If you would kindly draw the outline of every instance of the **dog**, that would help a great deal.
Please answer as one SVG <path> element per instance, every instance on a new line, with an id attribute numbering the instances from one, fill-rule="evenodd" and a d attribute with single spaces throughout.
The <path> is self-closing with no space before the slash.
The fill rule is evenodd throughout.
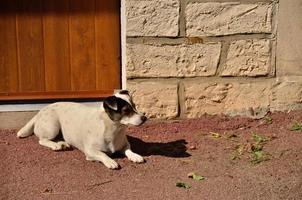
<path id="1" fill-rule="evenodd" d="M 22 128 L 17 132 L 17 137 L 22 138 L 35 134 L 39 139 L 39 144 L 55 151 L 63 150 L 72 146 L 77 148 L 85 154 L 86 160 L 102 162 L 108 169 L 119 169 L 118 163 L 109 157 L 112 153 L 119 152 L 123 154 L 130 160 L 136 163 L 140 163 L 144 162 L 144 158 L 131 150 L 130 145 L 125 134 L 126 125 L 133 125 L 138 126 L 144 123 L 148 119 L 145 115 L 138 112 L 127 90 L 121 90 L 113 95 L 104 99 L 103 104 L 100 108 L 88 107 L 79 103 L 63 102 L 54 103 L 47 106 L 42 109 Z M 53 141 L 58 135 L 61 130 L 64 141 Z"/>

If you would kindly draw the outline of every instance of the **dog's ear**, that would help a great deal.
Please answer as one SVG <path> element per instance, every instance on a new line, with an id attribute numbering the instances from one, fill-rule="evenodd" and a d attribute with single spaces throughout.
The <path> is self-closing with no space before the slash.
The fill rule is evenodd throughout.
<path id="1" fill-rule="evenodd" d="M 118 92 L 120 93 L 118 94 L 124 94 L 130 96 L 129 91 L 127 90 L 122 90 Z"/>
<path id="2" fill-rule="evenodd" d="M 118 94 L 122 95 L 126 95 L 130 96 L 130 94 L 128 90 L 115 90 L 114 95 Z"/>
<path id="3" fill-rule="evenodd" d="M 104 100 L 103 105 L 105 111 L 111 120 L 115 121 L 119 121 L 121 117 L 120 113 L 118 111 L 118 98 L 114 96 L 109 96 L 111 97 L 108 97 Z"/>
<path id="4" fill-rule="evenodd" d="M 113 96 L 109 96 L 111 97 L 107 97 L 104 101 L 103 105 L 105 110 L 111 109 L 109 110 L 117 111 L 118 109 L 117 101 L 117 97 Z"/>

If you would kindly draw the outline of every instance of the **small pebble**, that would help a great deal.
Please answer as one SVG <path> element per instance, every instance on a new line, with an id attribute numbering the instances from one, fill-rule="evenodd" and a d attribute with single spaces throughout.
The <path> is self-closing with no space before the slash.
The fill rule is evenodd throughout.
<path id="1" fill-rule="evenodd" d="M 195 144 L 193 144 L 189 146 L 189 150 L 196 150 L 197 148 Z"/>

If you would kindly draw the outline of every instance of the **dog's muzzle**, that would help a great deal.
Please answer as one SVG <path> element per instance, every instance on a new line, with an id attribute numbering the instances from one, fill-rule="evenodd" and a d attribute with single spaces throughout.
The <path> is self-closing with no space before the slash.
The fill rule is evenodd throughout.
<path id="1" fill-rule="evenodd" d="M 141 115 L 141 119 L 142 123 L 140 124 L 143 124 L 147 119 L 147 117 L 143 115 L 142 117 Z"/>

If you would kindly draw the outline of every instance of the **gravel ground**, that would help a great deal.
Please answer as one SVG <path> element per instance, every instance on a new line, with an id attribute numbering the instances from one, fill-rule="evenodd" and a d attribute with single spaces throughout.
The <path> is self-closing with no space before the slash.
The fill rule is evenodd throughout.
<path id="1" fill-rule="evenodd" d="M 212 116 L 206 115 L 198 119 L 165 121 L 150 120 L 141 127 L 131 127 L 127 130 L 130 143 L 134 151 L 145 157 L 147 163 L 139 164 L 132 163 L 120 155 L 114 155 L 115 159 L 121 166 L 121 170 L 109 170 L 100 163 L 86 161 L 84 155 L 76 149 L 65 151 L 55 152 L 39 145 L 37 138 L 33 136 L 23 139 L 16 138 L 16 130 L 0 130 L 0 199 L 23 199 L 35 200 L 42 199 L 70 199 L 74 200 L 93 199 L 104 199 L 108 200 L 125 199 L 199 199 L 213 200 L 258 199 L 293 199 L 298 200 L 302 199 L 302 131 L 299 126 L 302 122 L 302 111 L 297 111 L 288 113 L 273 113 L 260 120 L 254 120 L 240 117 Z M 187 175 L 193 172 L 197 175 L 192 178 Z M 296 124 L 296 131 L 291 131 L 293 124 Z"/>

